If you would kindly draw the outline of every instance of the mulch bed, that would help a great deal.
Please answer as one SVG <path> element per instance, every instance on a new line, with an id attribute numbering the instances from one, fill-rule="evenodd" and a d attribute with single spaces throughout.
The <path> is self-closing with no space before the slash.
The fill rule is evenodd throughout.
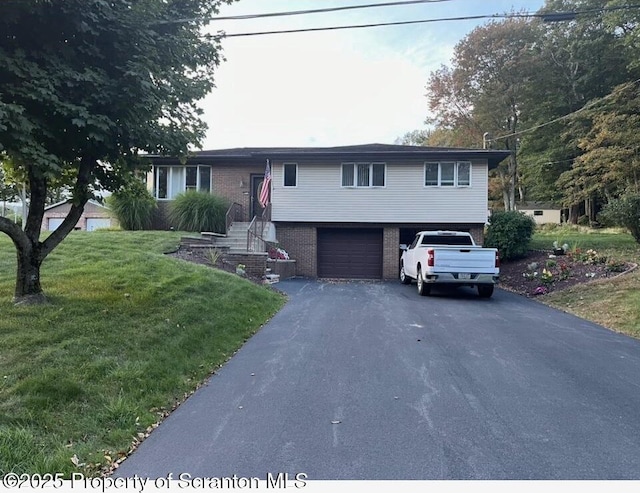
<path id="1" fill-rule="evenodd" d="M 177 258 L 194 263 L 217 268 L 217 269 L 236 274 L 236 264 L 233 264 L 224 260 L 222 256 L 217 259 L 215 265 L 213 265 L 208 254 L 208 248 L 190 248 L 181 245 L 176 251 L 168 253 L 167 255 L 172 257 Z M 259 284 L 263 284 L 263 279 L 255 277 L 249 276 L 245 274 L 244 277 L 253 282 Z"/>
<path id="2" fill-rule="evenodd" d="M 530 297 L 542 295 L 552 292 L 566 289 L 576 285 L 614 277 L 635 267 L 635 265 L 627 262 L 617 266 L 616 272 L 605 262 L 586 263 L 575 258 L 571 255 L 560 255 L 556 257 L 550 256 L 552 251 L 530 251 L 526 257 L 521 259 L 501 262 L 500 271 L 500 287 Z M 545 268 L 552 274 L 552 281 L 546 283 L 542 282 L 543 272 Z"/>

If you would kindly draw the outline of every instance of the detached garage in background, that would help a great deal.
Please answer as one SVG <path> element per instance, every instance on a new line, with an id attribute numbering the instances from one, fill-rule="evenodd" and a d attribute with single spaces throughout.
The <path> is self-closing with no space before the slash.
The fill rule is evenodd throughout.
<path id="1" fill-rule="evenodd" d="M 119 226 L 118 221 L 110 216 L 110 212 L 109 208 L 91 199 L 85 206 L 83 214 L 76 225 L 75 230 L 92 231 L 99 229 L 111 228 Z M 46 208 L 42 225 L 43 230 L 53 231 L 60 225 L 67 215 L 71 207 L 70 201 L 66 200 L 52 205 Z"/>

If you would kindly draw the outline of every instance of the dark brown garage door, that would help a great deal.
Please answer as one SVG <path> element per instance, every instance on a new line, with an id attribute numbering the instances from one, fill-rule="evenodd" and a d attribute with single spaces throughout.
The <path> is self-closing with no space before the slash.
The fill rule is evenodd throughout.
<path id="1" fill-rule="evenodd" d="M 361 279 L 381 279 L 382 275 L 383 245 L 383 229 L 339 229 L 319 228 L 317 232 L 318 240 L 318 276 L 324 278 Z"/>

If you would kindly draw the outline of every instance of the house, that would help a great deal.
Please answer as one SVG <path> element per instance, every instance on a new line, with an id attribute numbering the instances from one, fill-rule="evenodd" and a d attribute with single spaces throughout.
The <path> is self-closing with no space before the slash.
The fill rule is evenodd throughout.
<path id="1" fill-rule="evenodd" d="M 551 203 L 535 202 L 526 202 L 524 203 L 516 204 L 516 210 L 519 210 L 532 217 L 537 224 L 550 224 L 548 223 L 561 224 L 563 221 L 562 212 L 562 208 Z"/>
<path id="2" fill-rule="evenodd" d="M 487 220 L 488 198 L 488 172 L 509 155 L 508 151 L 372 144 L 353 146 L 317 148 L 244 148 L 196 152 L 183 164 L 175 158 L 151 156 L 152 170 L 148 176 L 148 184 L 159 204 L 158 226 L 167 228 L 166 213 L 168 203 L 179 193 L 189 190 L 199 190 L 224 195 L 236 207 L 243 222 L 262 216 L 264 211 L 258 200 L 268 161 L 271 172 L 271 192 L 267 218 L 274 225 L 277 242 L 297 261 L 297 274 L 305 277 L 380 279 L 397 279 L 401 243 L 410 243 L 417 231 L 428 229 L 451 229 L 469 231 L 481 245 Z"/>
<path id="3" fill-rule="evenodd" d="M 111 217 L 109 208 L 93 200 L 89 200 L 85 206 L 84 211 L 74 229 L 86 231 L 92 231 L 99 229 L 118 227 L 119 225 L 116 219 Z M 70 210 L 71 204 L 69 199 L 52 205 L 45 208 L 44 216 L 42 224 L 42 229 L 46 231 L 52 231 L 56 229 L 66 217 Z"/>

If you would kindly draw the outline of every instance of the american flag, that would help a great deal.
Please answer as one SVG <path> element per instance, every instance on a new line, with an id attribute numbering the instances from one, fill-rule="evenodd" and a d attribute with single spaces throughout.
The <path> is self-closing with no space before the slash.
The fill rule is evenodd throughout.
<path id="1" fill-rule="evenodd" d="M 260 205 L 264 208 L 268 205 L 269 201 L 269 197 L 271 178 L 271 174 L 270 161 L 267 159 L 264 179 L 260 193 L 259 199 Z"/>

